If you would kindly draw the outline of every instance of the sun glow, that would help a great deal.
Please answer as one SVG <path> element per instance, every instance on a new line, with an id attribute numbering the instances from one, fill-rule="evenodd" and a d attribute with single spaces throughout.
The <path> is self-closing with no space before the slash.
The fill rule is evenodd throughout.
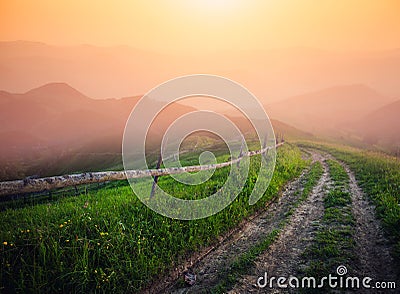
<path id="1" fill-rule="evenodd" d="M 233 0 L 192 0 L 194 6 L 195 5 L 201 7 L 202 7 L 205 9 L 228 9 L 236 6 L 243 1 Z"/>
<path id="2" fill-rule="evenodd" d="M 218 14 L 219 16 L 223 16 L 229 14 L 233 12 L 236 13 L 240 12 L 240 10 L 244 8 L 246 2 L 242 0 L 192 0 L 190 1 L 186 1 L 184 2 L 188 9 L 194 12 L 205 14 Z"/>

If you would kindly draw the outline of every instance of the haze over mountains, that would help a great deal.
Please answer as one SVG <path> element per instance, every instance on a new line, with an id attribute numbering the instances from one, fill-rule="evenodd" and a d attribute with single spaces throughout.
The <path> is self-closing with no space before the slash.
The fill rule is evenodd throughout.
<path id="1" fill-rule="evenodd" d="M 92 99 L 65 83 L 50 83 L 21 94 L 15 94 L 0 90 L 0 135 L 2 139 L 0 145 L 0 159 L 5 167 L 20 164 L 20 169 L 16 168 L 17 174 L 8 171 L 7 176 L 14 178 L 35 172 L 41 174 L 57 174 L 79 170 L 95 170 L 119 165 L 123 130 L 127 119 L 140 96 L 117 99 Z M 399 146 L 400 121 L 399 123 L 400 102 L 382 95 L 370 88 L 362 85 L 347 85 L 327 89 L 297 96 L 266 107 L 276 132 L 291 138 L 312 138 L 312 134 L 334 137 L 341 135 L 345 132 L 358 136 L 362 140 L 387 146 Z M 170 124 L 177 118 L 197 109 L 180 103 L 175 103 L 164 110 L 157 118 L 150 131 L 150 137 L 156 141 L 160 138 Z M 245 132 L 251 129 L 249 123 L 236 112 L 224 113 Z"/>
<path id="2" fill-rule="evenodd" d="M 50 83 L 21 94 L 15 94 L 4 91 L 0 91 L 0 135 L 2 139 L 0 143 L 0 161 L 3 167 L 7 167 L 7 173 L 0 174 L 0 178 L 7 179 L 22 177 L 31 174 L 49 175 L 77 171 L 91 171 L 121 165 L 121 149 L 122 137 L 125 125 L 130 113 L 140 97 L 130 97 L 118 99 L 91 99 L 65 83 Z M 158 115 L 149 131 L 149 143 L 157 143 L 171 123 L 183 114 L 197 110 L 189 106 L 175 103 L 166 108 Z M 305 137 L 311 136 L 283 123 L 277 122 L 278 128 L 289 136 Z M 239 117 L 229 116 L 245 132 L 249 131 L 249 125 Z"/>
<path id="3" fill-rule="evenodd" d="M 87 45 L 73 46 L 55 46 L 35 42 L 17 41 L 13 42 L 0 42 L 0 90 L 0 148 L 0 160 L 3 168 L 0 172 L 0 178 L 18 178 L 34 173 L 42 175 L 57 174 L 74 171 L 95 170 L 118 166 L 121 162 L 121 144 L 124 127 L 129 114 L 141 95 L 160 83 L 180 75 L 198 73 L 212 73 L 230 78 L 244 85 L 260 99 L 272 120 L 276 133 L 283 133 L 290 138 L 310 138 L 314 135 L 324 137 L 354 140 L 383 147 L 387 150 L 397 152 L 400 145 L 400 87 L 400 50 L 392 50 L 368 52 L 337 52 L 305 48 L 278 49 L 263 51 L 232 51 L 208 53 L 201 56 L 175 56 L 144 51 L 125 46 L 113 47 L 99 47 Z M 171 122 L 181 115 L 199 108 L 213 105 L 247 132 L 251 128 L 244 118 L 230 108 L 197 98 L 174 104 L 162 113 L 151 130 L 151 138 L 157 141 Z"/>
<path id="4" fill-rule="evenodd" d="M 353 84 L 333 87 L 292 97 L 283 101 L 265 106 L 271 117 L 278 118 L 299 128 L 321 135 L 332 135 L 337 134 L 343 129 L 347 128 L 352 123 L 359 120 L 371 112 L 389 103 L 394 101 L 394 99 L 383 95 L 371 88 L 361 84 Z"/>
<path id="5" fill-rule="evenodd" d="M 386 105 L 370 113 L 352 125 L 351 128 L 362 136 L 367 143 L 374 144 L 379 144 L 385 146 L 387 150 L 398 153 L 400 149 L 400 99 L 392 103 Z"/>
<path id="6" fill-rule="evenodd" d="M 125 46 L 109 47 L 100 47 L 88 45 L 70 46 L 54 46 L 36 42 L 16 41 L 14 42 L 0 42 L 0 89 L 16 93 L 24 92 L 50 82 L 66 82 L 91 97 L 96 98 L 124 97 L 132 95 L 141 95 L 160 83 L 180 75 L 199 73 L 210 73 L 225 76 L 243 84 L 266 104 L 297 95 L 339 85 L 362 84 L 372 88 L 386 96 L 393 97 L 400 96 L 399 82 L 400 72 L 400 49 L 380 51 L 352 52 L 339 52 L 306 48 L 297 48 L 266 50 L 238 51 L 228 51 L 203 54 L 201 56 L 160 54 L 155 52 L 149 52 Z"/>

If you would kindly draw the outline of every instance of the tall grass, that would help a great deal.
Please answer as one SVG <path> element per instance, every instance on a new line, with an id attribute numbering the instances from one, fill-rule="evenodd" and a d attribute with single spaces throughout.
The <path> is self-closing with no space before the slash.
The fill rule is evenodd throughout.
<path id="1" fill-rule="evenodd" d="M 108 292 L 134 292 L 148 284 L 156 275 L 165 273 L 186 256 L 202 247 L 216 242 L 217 237 L 236 225 L 246 217 L 258 209 L 262 209 L 266 201 L 270 200 L 287 181 L 299 175 L 306 164 L 297 148 L 287 144 L 278 150 L 276 170 L 269 187 L 262 199 L 254 206 L 248 206 L 248 198 L 257 175 L 256 171 L 260 158 L 254 156 L 251 161 L 251 169 L 244 189 L 231 205 L 216 215 L 205 219 L 193 221 L 183 221 L 170 219 L 153 212 L 140 202 L 127 184 L 109 187 L 83 195 L 67 197 L 33 206 L 11 209 L 0 212 L 0 254 L 1 266 L 0 271 L 1 291 L 30 291 L 51 292 L 68 291 L 89 292 L 97 290 L 104 290 Z M 192 193 L 201 198 L 213 193 L 216 186 L 223 184 L 229 168 L 216 171 L 212 178 L 200 187 L 186 187 L 184 191 L 179 191 L 180 187 L 167 178 L 160 180 L 160 185 L 174 189 L 176 193 Z"/>

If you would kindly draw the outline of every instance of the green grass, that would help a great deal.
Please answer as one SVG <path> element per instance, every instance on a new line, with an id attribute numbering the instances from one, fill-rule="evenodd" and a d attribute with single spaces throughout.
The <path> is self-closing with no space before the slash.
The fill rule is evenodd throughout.
<path id="1" fill-rule="evenodd" d="M 304 258 L 309 261 L 309 266 L 304 270 L 305 276 L 312 276 L 318 279 L 336 272 L 336 268 L 340 265 L 344 265 L 350 269 L 353 262 L 353 252 L 355 244 L 353 237 L 354 233 L 354 221 L 351 210 L 351 196 L 348 189 L 349 178 L 343 167 L 337 161 L 329 160 L 327 161 L 329 168 L 330 175 L 333 182 L 333 186 L 324 199 L 324 214 L 320 226 L 317 231 L 314 242 L 303 254 Z"/>
<path id="2" fill-rule="evenodd" d="M 301 201 L 305 200 L 310 194 L 312 190 L 316 185 L 323 173 L 323 167 L 321 163 L 319 162 L 315 162 L 317 163 L 314 163 L 309 173 L 307 174 L 301 197 Z"/>
<path id="3" fill-rule="evenodd" d="M 125 184 L 108 187 L 78 196 L 63 197 L 33 206 L 10 209 L 0 212 L 0 258 L 1 264 L 0 271 L 1 291 L 8 292 L 13 291 L 28 292 L 32 291 L 49 292 L 92 292 L 98 290 L 110 292 L 134 292 L 144 287 L 156 276 L 167 272 L 188 255 L 201 248 L 217 241 L 217 237 L 236 225 L 243 219 L 264 206 L 286 182 L 299 175 L 306 163 L 301 157 L 300 151 L 295 147 L 286 144 L 278 149 L 276 170 L 269 187 L 262 199 L 254 206 L 248 206 L 248 198 L 257 175 L 256 168 L 260 158 L 253 157 L 246 187 L 230 206 L 214 216 L 202 220 L 190 221 L 173 220 L 155 213 L 142 204 L 132 192 L 131 188 Z M 187 187 L 185 192 L 201 198 L 212 192 L 216 184 L 224 181 L 224 175 L 228 169 L 220 169 L 208 183 L 202 185 L 202 189 Z M 161 178 L 160 185 L 168 186 L 169 178 Z"/>
<path id="4" fill-rule="evenodd" d="M 286 214 L 284 219 L 280 223 L 278 228 L 273 230 L 262 240 L 257 243 L 247 251 L 238 256 L 232 263 L 228 271 L 220 274 L 219 279 L 219 283 L 214 288 L 212 292 L 215 293 L 225 293 L 234 286 L 240 276 L 248 272 L 257 257 L 268 249 L 277 238 L 282 230 L 283 230 L 290 216 L 301 203 L 308 197 L 320 178 L 323 172 L 323 168 L 320 162 L 316 162 L 311 167 L 304 180 L 304 188 L 301 195 L 293 205 L 289 213 Z"/>
<path id="5" fill-rule="evenodd" d="M 400 161 L 398 158 L 379 153 L 341 146 L 333 145 L 320 145 L 307 143 L 303 143 L 299 145 L 316 148 L 327 151 L 333 155 L 338 159 L 346 163 L 355 174 L 357 181 L 364 192 L 376 207 L 376 211 L 377 217 L 381 220 L 385 233 L 395 245 L 396 250 L 393 255 L 398 264 L 400 261 L 400 170 Z"/>
<path id="6" fill-rule="evenodd" d="M 287 214 L 287 216 L 288 216 L 292 215 L 301 202 L 308 198 L 308 197 L 312 191 L 312 190 L 316 185 L 323 173 L 323 167 L 321 163 L 317 162 L 312 165 L 310 170 L 306 176 L 304 182 L 303 189 L 301 193 L 301 195 L 299 199 L 293 206 Z"/>

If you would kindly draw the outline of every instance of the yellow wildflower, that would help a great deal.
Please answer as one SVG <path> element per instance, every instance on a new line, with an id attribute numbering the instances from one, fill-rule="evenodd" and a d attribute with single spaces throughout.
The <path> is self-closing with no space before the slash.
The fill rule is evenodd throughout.
<path id="1" fill-rule="evenodd" d="M 3 245 L 7 246 L 5 245 L 8 245 L 8 242 L 4 241 L 3 244 Z"/>

